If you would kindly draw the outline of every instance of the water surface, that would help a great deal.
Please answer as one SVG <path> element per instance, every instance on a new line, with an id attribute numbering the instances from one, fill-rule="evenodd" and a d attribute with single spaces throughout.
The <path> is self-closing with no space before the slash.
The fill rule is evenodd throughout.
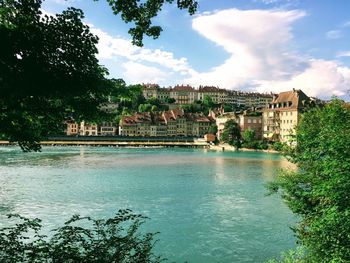
<path id="1" fill-rule="evenodd" d="M 0 226 L 6 225 L 5 215 L 9 213 L 19 213 L 25 216 L 43 218 L 46 227 L 51 228 L 60 225 L 74 213 L 96 217 L 111 217 L 119 208 L 129 208 L 136 212 L 150 217 L 145 226 L 146 230 L 154 232 L 160 231 L 156 250 L 172 262 L 263 262 L 285 250 L 294 247 L 293 234 L 289 228 L 295 220 L 288 209 L 277 196 L 266 197 L 265 183 L 272 180 L 276 174 L 276 170 L 289 164 L 279 155 L 250 152 L 215 152 L 196 149 L 167 148 L 161 149 L 137 149 L 97 147 L 44 147 L 42 153 L 23 153 L 17 148 L 3 146 L 0 150 Z"/>

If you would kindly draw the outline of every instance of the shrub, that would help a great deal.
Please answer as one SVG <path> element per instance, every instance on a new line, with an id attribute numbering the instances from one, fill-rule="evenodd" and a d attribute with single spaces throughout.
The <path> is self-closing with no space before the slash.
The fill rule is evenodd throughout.
<path id="1" fill-rule="evenodd" d="M 152 251 L 155 243 L 154 238 L 155 233 L 139 234 L 139 228 L 146 218 L 140 215 L 134 214 L 129 210 L 119 210 L 115 216 L 106 220 L 102 219 L 96 220 L 89 217 L 82 217 L 75 215 L 61 227 L 53 230 L 53 236 L 50 238 L 40 234 L 42 227 L 40 219 L 30 219 L 17 215 L 9 215 L 8 218 L 16 220 L 16 225 L 0 229 L 0 262 L 4 263 L 21 262 L 112 262 L 136 262 L 143 263 L 164 261 L 159 256 L 155 256 Z"/>

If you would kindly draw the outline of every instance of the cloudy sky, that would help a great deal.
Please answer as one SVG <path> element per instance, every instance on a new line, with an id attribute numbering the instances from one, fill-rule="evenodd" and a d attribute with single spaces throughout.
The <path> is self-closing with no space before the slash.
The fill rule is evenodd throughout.
<path id="1" fill-rule="evenodd" d="M 327 99 L 336 94 L 349 101 L 350 79 L 350 8 L 350 0 L 199 0 L 199 9 L 196 15 L 190 16 L 184 11 L 180 11 L 173 5 L 166 5 L 154 22 L 162 26 L 164 30 L 158 40 L 146 39 L 143 48 L 133 46 L 127 32 L 129 25 L 123 23 L 119 17 L 113 15 L 105 0 L 94 1 L 90 0 L 46 0 L 42 7 L 45 12 L 56 13 L 70 6 L 81 8 L 85 14 L 85 22 L 89 24 L 93 33 L 99 36 L 99 61 L 109 69 L 111 77 L 122 78 L 128 83 L 157 83 L 164 87 L 178 84 L 203 85 L 213 85 L 228 89 L 268 92 L 270 91 L 279 92 L 294 88 L 301 89 L 309 95 Z"/>

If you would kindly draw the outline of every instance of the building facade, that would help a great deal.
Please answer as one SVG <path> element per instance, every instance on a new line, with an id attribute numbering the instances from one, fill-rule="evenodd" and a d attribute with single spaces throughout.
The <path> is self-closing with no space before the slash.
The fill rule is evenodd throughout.
<path id="1" fill-rule="evenodd" d="M 238 115 L 238 117 L 239 121 L 238 121 L 241 131 L 242 136 L 245 130 L 254 130 L 255 134 L 255 138 L 259 140 L 262 139 L 263 135 L 262 130 L 262 116 L 261 112 L 245 112 L 243 113 Z"/>
<path id="2" fill-rule="evenodd" d="M 172 110 L 162 112 L 142 113 L 136 113 L 131 116 L 126 116 L 121 119 L 119 127 L 120 136 L 151 136 L 162 137 L 187 136 L 202 137 L 208 133 L 210 126 L 215 121 L 211 118 L 198 113 L 186 113 L 181 109 L 177 108 Z"/>
<path id="3" fill-rule="evenodd" d="M 293 89 L 292 91 L 282 92 L 275 96 L 273 100 L 263 111 L 263 138 L 274 141 L 288 142 L 295 133 L 295 128 L 298 123 L 300 119 L 301 113 L 308 107 L 315 105 L 315 102 L 302 91 Z"/>
<path id="4" fill-rule="evenodd" d="M 197 89 L 189 85 L 177 85 L 173 87 L 166 88 L 162 88 L 157 84 L 143 84 L 143 94 L 146 99 L 155 98 L 159 99 L 161 101 L 166 101 L 167 98 L 171 98 L 175 99 L 175 104 L 179 106 L 180 105 L 185 105 L 193 103 L 198 100 L 203 101 L 206 96 L 210 96 L 214 103 L 219 104 L 227 104 L 244 107 L 248 107 L 263 108 L 272 102 L 273 94 L 252 92 L 246 92 L 231 90 L 220 89 L 219 87 L 211 86 L 201 86 Z"/>

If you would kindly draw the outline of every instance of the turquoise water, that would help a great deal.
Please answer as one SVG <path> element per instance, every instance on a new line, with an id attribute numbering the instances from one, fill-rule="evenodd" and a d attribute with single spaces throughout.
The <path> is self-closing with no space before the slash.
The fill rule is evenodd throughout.
<path id="1" fill-rule="evenodd" d="M 293 233 L 289 228 L 295 220 L 288 209 L 277 196 L 265 196 L 266 191 L 264 184 L 274 178 L 277 169 L 289 165 L 280 155 L 263 153 L 245 152 L 215 152 L 198 149 L 135 149 L 98 147 L 45 147 L 41 153 L 21 153 L 18 148 L 2 147 L 0 151 L 0 226 L 6 225 L 5 215 L 9 213 L 19 213 L 25 216 L 43 218 L 46 227 L 50 228 L 61 224 L 74 213 L 96 217 L 112 216 L 119 208 L 129 208 L 150 218 L 145 225 L 146 231 L 159 232 L 156 250 L 171 262 L 263 262 L 269 258 L 278 256 L 282 251 L 294 247 Z"/>

